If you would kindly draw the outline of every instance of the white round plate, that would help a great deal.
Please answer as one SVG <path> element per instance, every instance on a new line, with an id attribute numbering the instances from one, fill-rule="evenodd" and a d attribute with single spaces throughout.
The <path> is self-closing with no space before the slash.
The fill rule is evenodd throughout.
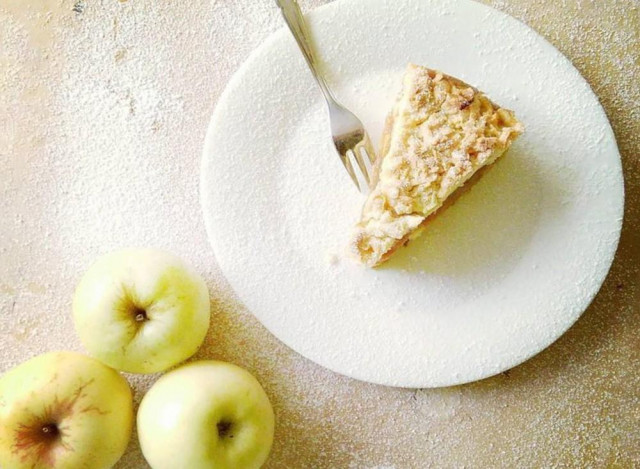
<path id="1" fill-rule="evenodd" d="M 361 380 L 403 387 L 432 387 L 458 384 L 487 377 L 516 365 L 547 347 L 572 325 L 595 296 L 611 264 L 619 237 L 623 208 L 623 186 L 620 159 L 612 130 L 593 92 L 569 61 L 527 26 L 491 8 L 466 0 L 341 0 L 308 14 L 317 49 L 339 100 L 361 117 L 375 142 L 379 139 L 385 116 L 392 106 L 408 61 L 442 70 L 476 86 L 498 103 L 515 111 L 527 130 L 507 154 L 468 194 L 437 218 L 425 232 L 380 269 L 364 270 L 342 254 L 363 202 L 332 148 L 325 105 L 288 31 L 279 30 L 255 51 L 232 79 L 217 105 L 207 134 L 202 167 L 201 194 L 207 231 L 222 271 L 241 300 L 272 333 L 297 352 L 327 368 Z"/>

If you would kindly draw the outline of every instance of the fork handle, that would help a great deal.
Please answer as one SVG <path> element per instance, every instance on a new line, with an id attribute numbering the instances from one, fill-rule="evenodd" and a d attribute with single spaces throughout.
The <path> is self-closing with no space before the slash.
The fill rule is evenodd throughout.
<path id="1" fill-rule="evenodd" d="M 328 86 L 324 78 L 323 74 L 319 71 L 311 45 L 309 37 L 308 30 L 304 17 L 298 4 L 297 0 L 276 0 L 276 4 L 280 7 L 281 11 L 286 23 L 294 37 L 311 71 L 313 76 L 321 89 L 329 105 L 337 105 L 336 100 Z"/>

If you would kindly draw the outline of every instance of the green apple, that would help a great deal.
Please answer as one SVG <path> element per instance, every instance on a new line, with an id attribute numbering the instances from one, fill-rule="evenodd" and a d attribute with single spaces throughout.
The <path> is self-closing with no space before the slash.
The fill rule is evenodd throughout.
<path id="1" fill-rule="evenodd" d="M 194 354 L 202 344 L 208 329 L 210 317 L 210 307 L 208 290 L 204 280 L 180 259 L 166 252 L 152 249 L 129 249 L 111 253 L 100 258 L 85 274 L 76 289 L 73 305 L 75 327 L 84 346 L 92 356 L 119 370 L 137 373 L 151 373 L 164 370 L 185 360 Z"/>
<path id="2" fill-rule="evenodd" d="M 96 360 L 74 352 L 51 352 L 34 358 L 12 369 L 0 378 L 0 467 L 10 469 L 100 469 L 112 467 L 120 458 L 128 445 L 133 425 L 133 409 L 132 394 L 128 383 L 119 373 Z"/>
<path id="3" fill-rule="evenodd" d="M 274 428 L 274 415 L 269 399 L 258 381 L 247 371 L 235 365 L 217 361 L 201 361 L 189 364 L 172 371 L 160 378 L 143 398 L 137 417 L 138 436 L 144 456 L 153 469 L 251 469 L 261 467 L 267 458 L 272 445 Z"/>

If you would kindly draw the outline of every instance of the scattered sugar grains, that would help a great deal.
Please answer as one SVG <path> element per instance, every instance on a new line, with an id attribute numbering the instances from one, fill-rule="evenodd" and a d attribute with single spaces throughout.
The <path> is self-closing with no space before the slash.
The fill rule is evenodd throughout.
<path id="1" fill-rule="evenodd" d="M 5 170 L 6 159 L 0 159 L 2 174 L 9 174 L 0 202 L 5 221 L 0 237 L 4 268 L 0 286 L 2 318 L 11 318 L 10 332 L 0 323 L 0 357 L 4 366 L 12 366 L 34 354 L 62 346 L 79 350 L 70 318 L 70 298 L 79 275 L 99 253 L 123 245 L 153 245 L 170 249 L 185 258 L 209 279 L 213 300 L 213 329 L 198 357 L 225 359 L 246 367 L 264 384 L 278 415 L 275 445 L 267 468 L 336 467 L 391 469 L 450 467 L 633 467 L 640 459 L 640 436 L 637 430 L 640 378 L 629 366 L 638 358 L 637 333 L 638 282 L 640 215 L 640 91 L 638 5 L 633 0 L 602 2 L 500 0 L 487 2 L 531 25 L 567 55 L 589 81 L 610 117 L 623 155 L 627 200 L 621 252 L 603 289 L 583 319 L 554 346 L 520 367 L 479 383 L 447 389 L 425 390 L 394 389 L 357 382 L 321 368 L 282 345 L 238 303 L 215 266 L 201 221 L 197 185 L 200 150 L 210 112 L 228 79 L 251 50 L 282 23 L 275 8 L 247 0 L 212 1 L 186 6 L 151 2 L 84 2 L 83 13 L 54 11 L 52 15 L 6 17 L 6 5 L 23 3 L 10 0 L 0 5 L 0 28 L 9 28 L 0 58 L 19 64 L 0 77 L 0 108 L 17 110 L 10 127 L 15 138 L 0 134 L 0 150 L 23 156 L 25 165 Z M 39 56 L 30 41 L 23 20 L 60 36 Z M 145 467 L 135 441 L 116 469 Z M 155 376 L 131 377 L 138 402 Z M 35 88 L 31 97 L 24 86 L 36 77 L 53 87 Z M 95 157 L 103 159 L 100 168 L 90 164 Z M 304 1 L 306 9 L 324 2 Z"/>
<path id="2" fill-rule="evenodd" d="M 448 389 L 424 390 L 396 390 L 367 385 L 342 378 L 315 367 L 304 359 L 296 360 L 292 375 L 309 377 L 308 385 L 299 382 L 301 407 L 314 410 L 304 419 L 327 418 L 322 427 L 328 428 L 313 435 L 322 451 L 315 458 L 307 458 L 305 449 L 295 446 L 286 449 L 296 454 L 289 461 L 307 461 L 317 467 L 343 466 L 357 468 L 385 467 L 408 468 L 442 467 L 442 460 L 456 467 L 505 467 L 543 465 L 558 467 L 592 466 L 631 467 L 640 459 L 636 409 L 640 408 L 637 374 L 626 374 L 629 353 L 637 358 L 637 338 L 633 330 L 633 319 L 639 296 L 638 285 L 640 258 L 623 236 L 622 251 L 627 250 L 627 263 L 617 260 L 603 289 L 585 317 L 552 348 L 520 367 L 479 383 Z M 640 148 L 640 124 L 637 105 L 640 101 L 640 72 L 634 56 L 640 46 L 639 33 L 633 18 L 638 16 L 638 7 L 632 2 L 597 2 L 598 15 L 580 14 L 576 8 L 594 8 L 595 2 L 562 2 L 558 4 L 538 0 L 530 2 L 488 2 L 531 25 L 565 53 L 585 76 L 604 105 L 616 133 L 625 169 L 627 197 L 627 221 L 638 229 L 640 200 L 640 164 L 637 159 Z M 337 448 L 348 453 L 328 455 Z M 611 304 L 617 308 L 612 318 Z"/>
<path id="3" fill-rule="evenodd" d="M 326 260 L 327 264 L 331 266 L 335 266 L 339 264 L 340 262 L 340 258 L 335 252 L 331 251 L 330 251 L 326 253 Z"/>

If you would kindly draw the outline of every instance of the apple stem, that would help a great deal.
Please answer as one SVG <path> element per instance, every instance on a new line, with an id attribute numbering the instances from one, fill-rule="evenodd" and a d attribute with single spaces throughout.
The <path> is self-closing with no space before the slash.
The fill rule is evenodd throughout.
<path id="1" fill-rule="evenodd" d="M 144 309 L 136 308 L 135 313 L 135 318 L 136 322 L 143 322 L 147 320 L 148 318 L 145 310 Z"/>
<path id="2" fill-rule="evenodd" d="M 45 424 L 41 429 L 42 433 L 46 435 L 54 436 L 58 434 L 59 430 L 56 424 L 52 423 L 48 424 Z"/>

